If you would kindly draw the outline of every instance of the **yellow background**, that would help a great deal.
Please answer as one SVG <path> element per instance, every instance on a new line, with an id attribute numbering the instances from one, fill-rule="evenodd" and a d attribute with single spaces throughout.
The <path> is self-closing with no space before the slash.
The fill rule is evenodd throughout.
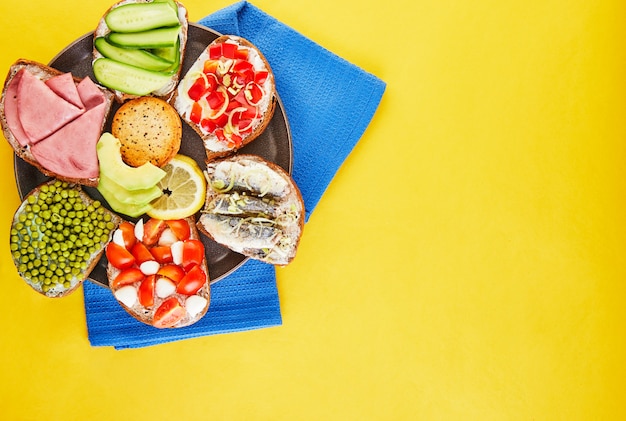
<path id="1" fill-rule="evenodd" d="M 81 292 L 58 301 L 40 297 L 19 279 L 10 260 L 8 243 L 10 218 L 19 204 L 8 143 L 0 144 L 0 178 L 4 183 L 0 220 L 0 283 L 0 420 L 626 420 L 626 129 L 626 4 L 621 0 L 336 1 L 258 1 L 252 3 L 334 52 L 388 82 L 386 93 L 372 124 L 333 181 L 306 228 L 296 262 L 278 271 L 283 327 L 209 337 L 124 352 L 88 345 Z M 111 1 L 3 1 L 0 6 L 1 73 L 19 56 L 46 63 L 67 44 L 92 29 Z M 187 0 L 192 22 L 231 2 Z"/>

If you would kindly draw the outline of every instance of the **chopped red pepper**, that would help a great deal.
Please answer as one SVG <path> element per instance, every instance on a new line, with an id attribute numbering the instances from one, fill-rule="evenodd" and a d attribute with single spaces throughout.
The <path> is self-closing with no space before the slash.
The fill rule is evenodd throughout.
<path id="1" fill-rule="evenodd" d="M 255 74 L 253 65 L 249 62 L 244 60 L 239 60 L 241 61 L 236 62 L 233 67 L 232 71 L 236 73 L 238 82 L 242 85 L 244 85 L 254 80 Z"/>
<path id="2" fill-rule="evenodd" d="M 207 91 L 207 85 L 205 80 L 203 77 L 199 77 L 188 90 L 188 96 L 194 101 L 198 101 Z"/>
<path id="3" fill-rule="evenodd" d="M 255 73 L 255 82 L 260 85 L 261 85 L 266 81 L 269 74 L 269 72 L 267 71 L 260 71 Z"/>
<path id="4" fill-rule="evenodd" d="M 203 119 L 200 124 L 207 132 L 212 133 L 217 127 L 217 126 L 213 120 L 209 119 Z"/>
<path id="5" fill-rule="evenodd" d="M 242 107 L 242 105 L 237 97 L 231 99 L 227 107 L 226 111 L 229 112 L 236 108 Z"/>
<path id="6" fill-rule="evenodd" d="M 235 57 L 238 59 L 247 59 L 248 55 L 248 50 L 249 49 L 240 47 L 236 49 Z"/>
<path id="7" fill-rule="evenodd" d="M 217 59 L 213 59 L 205 61 L 203 68 L 203 73 L 208 74 L 212 74 L 213 76 L 216 72 L 218 65 L 218 61 L 215 60 Z"/>
<path id="8" fill-rule="evenodd" d="M 213 91 L 212 93 L 207 96 L 207 101 L 210 108 L 214 110 L 218 109 L 224 104 L 225 98 L 223 93 L 219 91 Z"/>
<path id="9" fill-rule="evenodd" d="M 246 95 L 246 98 L 251 105 L 255 105 L 259 103 L 263 96 L 263 91 L 259 86 L 259 85 L 255 83 L 251 83 L 246 86 L 246 90 L 249 94 Z"/>
<path id="10" fill-rule="evenodd" d="M 223 114 L 212 120 L 218 127 L 222 127 L 226 125 L 228 121 L 228 116 L 227 114 Z"/>
<path id="11" fill-rule="evenodd" d="M 218 60 L 222 55 L 222 45 L 221 43 L 219 44 L 214 44 L 209 47 L 209 56 L 211 60 Z"/>
<path id="12" fill-rule="evenodd" d="M 230 59 L 234 59 L 236 58 L 237 44 L 226 42 L 225 41 L 222 45 L 222 56 L 225 58 Z"/>
<path id="13" fill-rule="evenodd" d="M 196 124 L 199 124 L 201 120 L 202 116 L 202 107 L 199 103 L 195 102 L 193 102 L 191 110 L 189 119 Z"/>
<path id="14" fill-rule="evenodd" d="M 233 143 L 234 141 L 235 146 L 237 147 L 241 147 L 243 144 L 242 137 L 240 136 L 235 134 L 231 134 L 230 138 Z"/>
<path id="15" fill-rule="evenodd" d="M 245 134 L 251 131 L 252 131 L 252 120 L 240 120 L 238 124 L 238 129 L 241 134 Z"/>

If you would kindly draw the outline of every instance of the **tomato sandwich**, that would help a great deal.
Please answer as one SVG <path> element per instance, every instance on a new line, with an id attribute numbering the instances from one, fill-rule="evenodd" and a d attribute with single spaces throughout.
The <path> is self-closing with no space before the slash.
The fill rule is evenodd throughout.
<path id="1" fill-rule="evenodd" d="M 209 278 L 204 245 L 199 239 L 193 217 L 177 220 L 165 220 L 150 218 L 145 221 L 141 218 L 134 224 L 127 221 L 122 222 L 113 234 L 113 238 L 106 248 L 106 255 L 108 262 L 107 274 L 110 288 L 114 296 L 126 311 L 141 322 L 159 328 L 176 328 L 190 325 L 201 319 L 209 307 L 210 295 Z"/>

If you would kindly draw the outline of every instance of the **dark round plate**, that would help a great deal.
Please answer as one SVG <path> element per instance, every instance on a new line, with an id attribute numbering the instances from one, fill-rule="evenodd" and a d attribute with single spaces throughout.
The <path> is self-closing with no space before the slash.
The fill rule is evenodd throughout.
<path id="1" fill-rule="evenodd" d="M 293 155 L 290 128 L 279 98 L 273 118 L 261 136 L 240 150 L 241 153 L 255 154 L 279 165 L 291 175 Z M 50 66 L 65 72 L 71 72 L 74 76 L 82 78 L 88 76 L 95 81 L 92 69 L 93 34 L 89 33 L 78 39 L 67 47 L 51 60 Z M 200 235 L 205 246 L 209 275 L 213 284 L 235 270 L 248 259 L 244 256 L 216 243 L 207 237 Z M 188 38 L 181 76 L 181 79 L 208 44 L 222 34 L 197 24 L 189 23 Z M 16 156 L 14 160 L 14 167 L 18 191 L 22 198 L 48 178 L 32 166 Z M 181 144 L 180 153 L 194 158 L 202 169 L 206 168 L 205 161 L 206 157 L 202 141 L 195 131 L 183 122 L 183 138 Z M 91 273 L 89 280 L 108 287 L 106 272 L 106 255 L 101 260 Z M 95 188 L 84 187 L 85 191 L 93 198 L 108 206 L 105 200 Z M 112 118 L 120 103 L 113 106 L 104 130 L 110 131 Z M 130 220 L 137 219 L 125 217 Z"/>

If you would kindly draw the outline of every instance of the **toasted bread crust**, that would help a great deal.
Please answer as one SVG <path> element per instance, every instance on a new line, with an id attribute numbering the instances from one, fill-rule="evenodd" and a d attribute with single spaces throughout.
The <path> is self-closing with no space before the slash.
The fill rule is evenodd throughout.
<path id="1" fill-rule="evenodd" d="M 64 73 L 47 65 L 30 60 L 24 59 L 18 59 L 10 68 L 5 82 L 0 100 L 0 122 L 2 126 L 4 136 L 13 149 L 16 155 L 28 163 L 37 168 L 40 172 L 49 177 L 53 177 L 71 183 L 94 187 L 98 185 L 98 178 L 86 179 L 79 179 L 64 177 L 50 171 L 43 167 L 35 158 L 28 147 L 21 146 L 9 128 L 7 122 L 5 112 L 5 96 L 8 87 L 17 73 L 22 69 L 26 69 L 30 72 L 44 81 Z M 113 93 L 104 87 L 97 85 L 106 98 L 106 106 L 105 117 L 109 115 L 113 101 Z M 103 130 L 106 122 L 106 117 L 102 123 L 101 130 Z M 82 79 L 74 77 L 75 82 L 79 82 Z"/>
<path id="2" fill-rule="evenodd" d="M 171 97 L 172 93 L 175 91 L 181 76 L 183 62 L 186 50 L 186 46 L 188 35 L 188 12 L 184 5 L 179 2 L 175 2 L 178 8 L 179 20 L 181 25 L 180 44 L 180 65 L 178 71 L 171 76 L 170 82 L 167 86 L 156 92 L 151 93 L 151 96 L 167 99 Z M 112 5 L 102 16 L 94 32 L 94 40 L 100 36 L 104 36 L 110 32 L 105 20 L 106 15 L 113 9 L 122 5 L 130 3 L 149 3 L 154 0 L 122 0 Z M 140 97 L 141 96 L 126 93 L 116 90 L 112 90 L 115 100 L 120 103 Z M 98 52 L 94 45 L 93 53 L 94 60 L 103 56 Z"/>
<path id="3" fill-rule="evenodd" d="M 271 90 L 267 93 L 270 97 L 266 110 L 261 110 L 262 118 L 256 122 L 252 131 L 244 137 L 240 146 L 225 150 L 220 151 L 212 149 L 207 145 L 207 140 L 214 141 L 218 138 L 213 134 L 204 132 L 199 125 L 191 121 L 187 118 L 179 111 L 181 117 L 198 135 L 204 142 L 208 161 L 228 156 L 234 153 L 257 138 L 268 126 L 274 114 L 277 102 L 274 75 L 269 63 L 263 54 L 256 46 L 246 39 L 241 37 L 230 35 L 222 35 L 214 40 L 207 47 L 207 51 L 211 45 L 222 43 L 228 40 L 233 40 L 241 45 L 255 50 L 263 63 L 264 68 L 269 72 L 271 83 Z M 178 89 L 173 92 L 169 102 L 175 106 L 179 94 Z"/>

